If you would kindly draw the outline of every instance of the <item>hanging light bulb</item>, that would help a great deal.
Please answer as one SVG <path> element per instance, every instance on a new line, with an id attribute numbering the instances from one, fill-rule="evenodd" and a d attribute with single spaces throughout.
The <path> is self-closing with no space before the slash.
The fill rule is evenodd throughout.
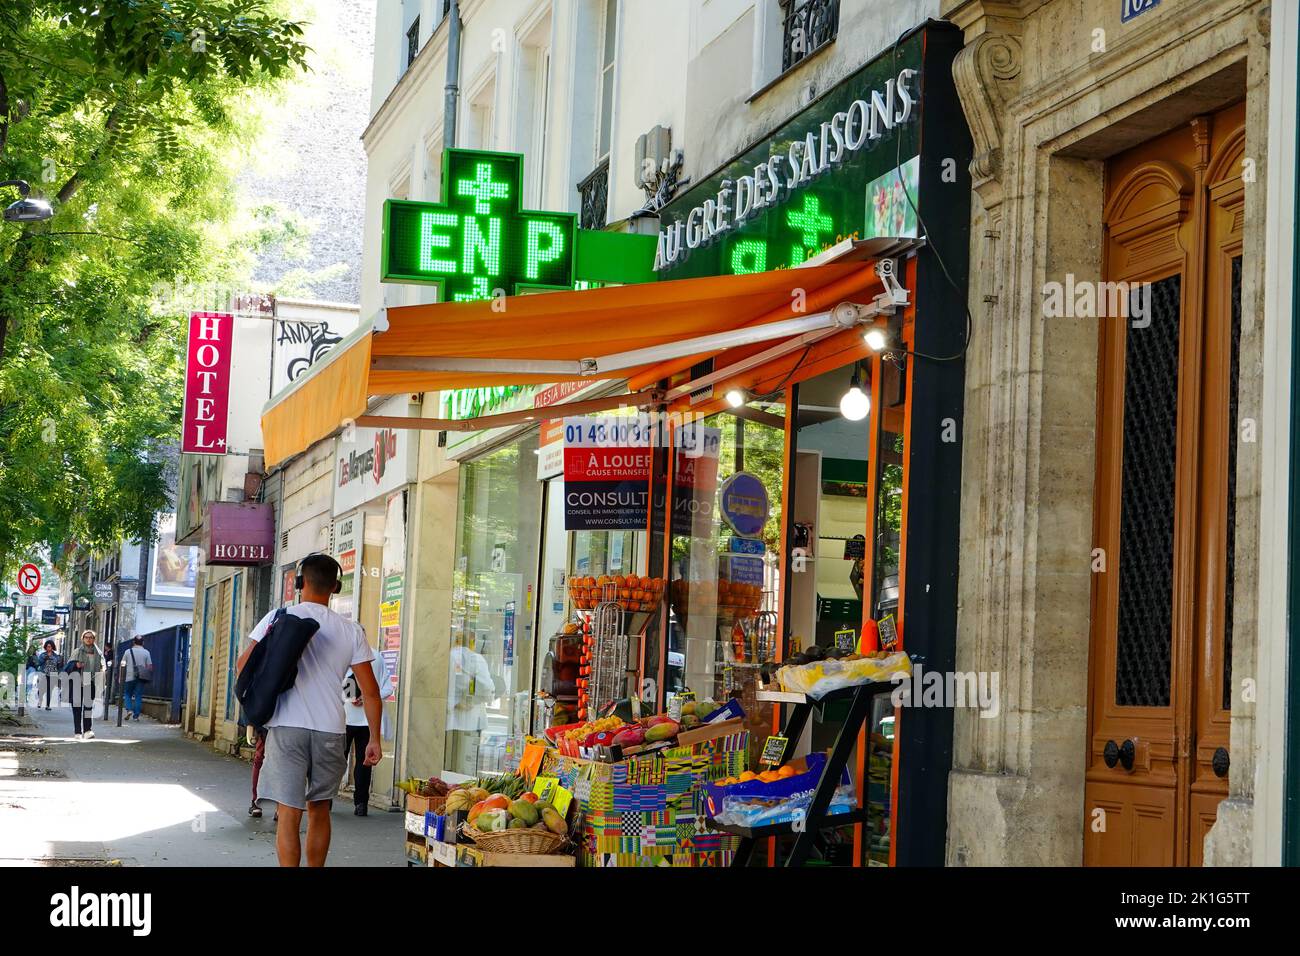
<path id="1" fill-rule="evenodd" d="M 849 388 L 840 400 L 840 413 L 849 421 L 859 421 L 865 418 L 870 410 L 870 399 L 861 386 L 861 382 L 858 368 L 855 367 Z"/>
<path id="2" fill-rule="evenodd" d="M 746 402 L 746 395 L 744 391 L 738 388 L 734 388 L 727 391 L 725 397 L 730 407 L 735 408 L 742 407 Z"/>
<path id="3" fill-rule="evenodd" d="M 888 338 L 883 329 L 873 327 L 867 330 L 864 335 L 865 344 L 874 351 L 882 351 L 888 343 Z"/>

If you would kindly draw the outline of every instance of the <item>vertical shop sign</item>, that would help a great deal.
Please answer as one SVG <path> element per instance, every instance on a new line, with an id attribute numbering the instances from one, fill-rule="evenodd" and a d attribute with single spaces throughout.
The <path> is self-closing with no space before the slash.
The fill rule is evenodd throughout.
<path id="1" fill-rule="evenodd" d="M 404 594 L 404 575 L 406 559 L 405 491 L 399 491 L 386 498 L 385 536 L 383 558 L 383 602 L 381 606 L 381 633 L 380 647 L 387 671 L 392 678 L 391 693 L 384 699 L 389 703 L 397 700 L 402 629 L 402 614 Z"/>
<path id="2" fill-rule="evenodd" d="M 677 536 L 705 538 L 715 536 L 714 509 L 722 430 L 701 425 L 697 423 L 678 430 L 675 434 L 676 449 L 673 482 L 672 533 Z"/>
<path id="3" fill-rule="evenodd" d="M 651 433 L 646 421 L 638 417 L 573 418 L 564 419 L 564 483 L 565 531 L 644 530 L 648 520 L 648 501 L 651 455 L 649 446 Z"/>
<path id="4" fill-rule="evenodd" d="M 342 590 L 333 597 L 333 606 L 337 613 L 351 620 L 355 620 L 356 581 L 361 520 L 359 514 L 354 512 L 338 520 L 335 527 L 335 555 L 342 570 Z"/>
<path id="5" fill-rule="evenodd" d="M 225 454 L 227 449 L 227 421 L 228 417 L 233 315 L 226 313 L 194 312 L 190 318 L 185 379 L 181 452 L 201 454 Z"/>
<path id="6" fill-rule="evenodd" d="M 510 601 L 505 604 L 503 614 L 504 666 L 509 667 L 513 665 L 514 659 L 516 608 L 514 601 Z"/>

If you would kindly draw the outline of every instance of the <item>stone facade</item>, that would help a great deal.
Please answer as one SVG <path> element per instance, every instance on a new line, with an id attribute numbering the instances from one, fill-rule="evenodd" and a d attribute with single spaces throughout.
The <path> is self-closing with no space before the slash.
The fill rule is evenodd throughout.
<path id="1" fill-rule="evenodd" d="M 955 66 L 957 84 L 975 141 L 969 302 L 976 326 L 966 371 L 958 669 L 1000 671 L 1006 700 L 996 719 L 958 711 L 950 788 L 948 859 L 950 865 L 1079 865 L 1083 858 L 1084 800 L 1098 348 L 1097 320 L 1044 321 L 1041 305 L 1043 284 L 1072 273 L 1080 280 L 1101 278 L 1103 160 L 1202 114 L 1246 99 L 1246 156 L 1256 159 L 1256 182 L 1247 188 L 1240 370 L 1240 417 L 1260 419 L 1262 395 L 1265 188 L 1268 117 L 1268 3 L 1237 0 L 1168 0 L 1126 24 L 1120 22 L 1121 4 L 1038 0 L 946 0 L 942 13 L 965 30 L 966 46 Z M 1258 446 L 1242 445 L 1237 464 L 1233 675 L 1256 674 L 1260 481 Z M 1233 698 L 1230 794 L 1206 843 L 1207 864 L 1249 863 L 1256 745 L 1253 710 L 1236 689 Z"/>

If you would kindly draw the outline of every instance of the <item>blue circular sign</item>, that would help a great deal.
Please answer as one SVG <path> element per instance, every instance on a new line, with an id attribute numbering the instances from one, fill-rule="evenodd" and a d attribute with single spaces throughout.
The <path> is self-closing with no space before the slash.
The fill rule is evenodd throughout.
<path id="1" fill-rule="evenodd" d="M 760 535 L 770 513 L 768 493 L 762 482 L 752 474 L 743 471 L 735 474 L 724 483 L 720 491 L 720 511 L 723 518 L 736 534 L 745 537 L 756 537 Z"/>

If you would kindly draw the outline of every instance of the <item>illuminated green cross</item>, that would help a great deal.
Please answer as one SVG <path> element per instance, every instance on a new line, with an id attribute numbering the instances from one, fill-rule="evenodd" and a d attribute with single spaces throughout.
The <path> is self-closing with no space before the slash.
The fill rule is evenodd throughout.
<path id="1" fill-rule="evenodd" d="M 392 199 L 385 203 L 382 281 L 426 282 L 440 284 L 442 301 L 465 301 L 491 298 L 499 292 L 512 296 L 528 289 L 572 289 L 575 280 L 577 223 L 574 214 L 522 209 L 523 159 L 521 154 L 449 149 L 443 155 L 441 203 Z"/>
<path id="2" fill-rule="evenodd" d="M 475 201 L 475 214 L 484 215 L 491 213 L 491 199 L 508 198 L 510 192 L 508 183 L 495 179 L 492 174 L 492 166 L 487 163 L 478 163 L 475 170 L 475 178 L 471 180 L 462 179 L 457 182 L 457 196 L 473 196 Z"/>
<path id="3" fill-rule="evenodd" d="M 821 213 L 819 197 L 805 192 L 802 210 L 789 209 L 786 214 L 787 222 L 792 228 L 801 233 L 802 244 L 806 247 L 815 248 L 819 246 L 821 233 L 831 231 L 833 220 L 831 215 Z"/>

